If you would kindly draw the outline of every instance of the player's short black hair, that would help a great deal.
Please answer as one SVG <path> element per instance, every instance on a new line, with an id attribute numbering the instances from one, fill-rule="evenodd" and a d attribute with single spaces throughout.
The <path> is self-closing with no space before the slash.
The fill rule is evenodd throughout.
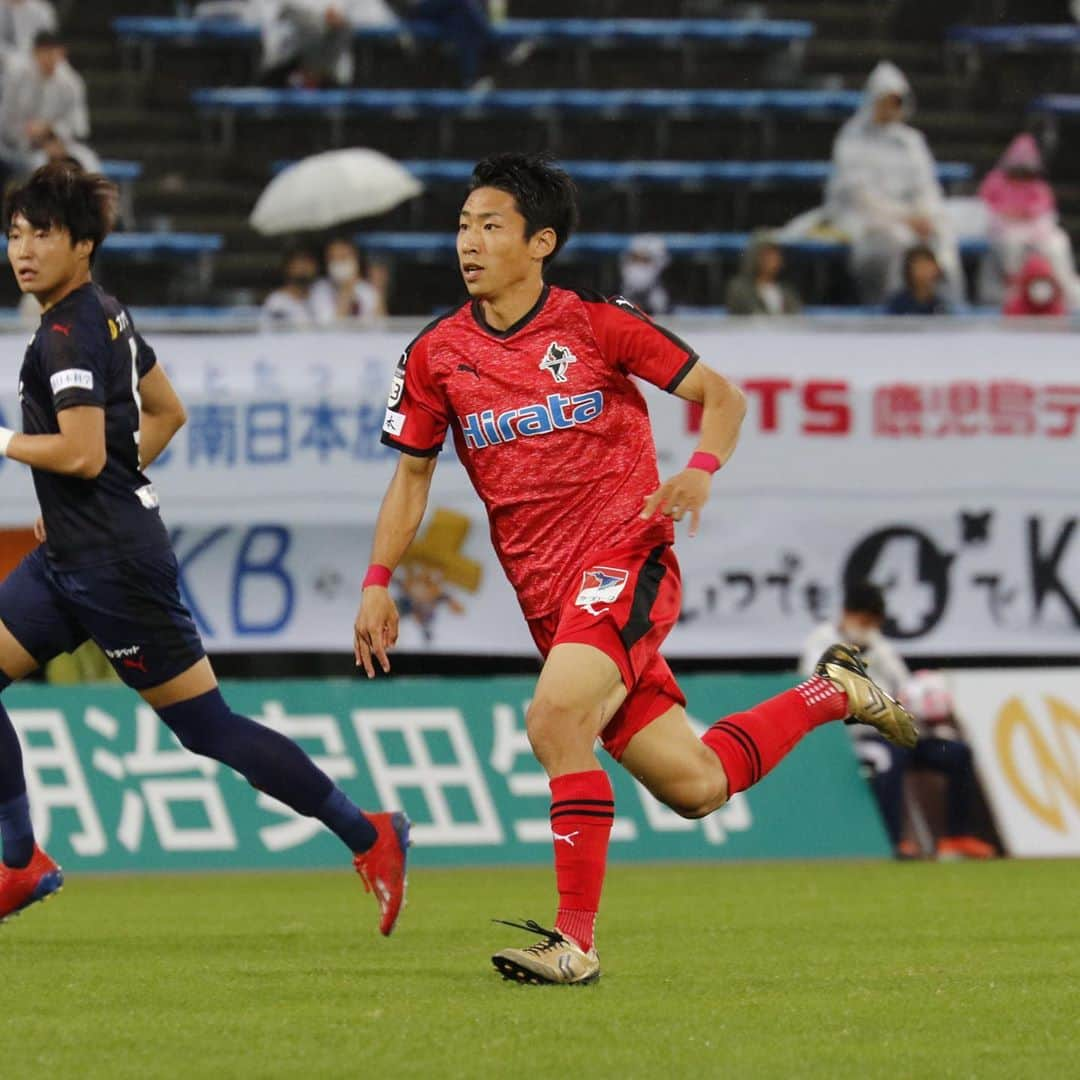
<path id="1" fill-rule="evenodd" d="M 484 187 L 490 187 L 512 194 L 518 210 L 525 219 L 525 237 L 530 238 L 543 228 L 550 228 L 556 233 L 556 246 L 544 261 L 545 265 L 556 256 L 578 225 L 577 189 L 571 177 L 548 156 L 540 154 L 502 153 L 485 158 L 475 165 L 469 185 L 469 192 Z"/>
<path id="2" fill-rule="evenodd" d="M 885 597 L 881 588 L 869 581 L 847 582 L 844 595 L 844 610 L 849 612 L 869 615 L 884 619 L 886 612 Z"/>
<path id="3" fill-rule="evenodd" d="M 72 246 L 83 240 L 91 240 L 94 245 L 89 259 L 92 265 L 102 243 L 114 226 L 117 212 L 118 192 L 116 186 L 101 174 L 84 171 L 77 163 L 58 161 L 41 166 L 25 182 L 8 187 L 3 206 L 3 226 L 6 234 L 15 216 L 22 215 L 34 228 L 47 229 L 55 227 L 67 230 L 70 234 Z"/>

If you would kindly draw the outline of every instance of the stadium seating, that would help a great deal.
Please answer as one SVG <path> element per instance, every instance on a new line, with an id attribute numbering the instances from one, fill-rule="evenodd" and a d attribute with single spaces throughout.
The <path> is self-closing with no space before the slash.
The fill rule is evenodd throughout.
<path id="1" fill-rule="evenodd" d="M 454 253 L 456 240 L 452 231 L 435 233 L 417 232 L 365 232 L 357 235 L 357 241 L 369 254 L 388 255 L 425 259 L 440 258 Z M 742 254 L 750 240 L 750 233 L 731 233 L 696 232 L 692 233 L 666 233 L 664 239 L 670 254 L 676 257 L 704 259 L 716 256 L 737 256 Z M 577 233 L 568 243 L 560 259 L 567 260 L 617 257 L 629 248 L 633 233 Z M 815 257 L 838 257 L 846 254 L 849 245 L 840 240 L 824 238 L 801 238 L 783 241 L 784 248 L 791 253 Z M 974 256 L 985 253 L 988 244 L 981 240 L 966 240 L 961 245 L 962 254 Z"/>
<path id="2" fill-rule="evenodd" d="M 605 161 L 572 160 L 562 163 L 577 182 L 583 184 L 648 185 L 671 187 L 707 184 L 739 186 L 748 185 L 823 185 L 827 180 L 832 167 L 828 161 Z M 438 160 L 409 160 L 402 162 L 416 177 L 427 183 L 448 182 L 458 184 L 468 181 L 474 163 L 466 160 Z M 969 181 L 974 171 L 967 163 L 938 163 L 938 177 L 945 184 Z"/>
<path id="3" fill-rule="evenodd" d="M 1080 49 L 1080 24 L 1052 24 L 1051 25 L 959 26 L 951 28 L 948 33 L 948 40 L 954 44 L 970 46 L 981 50 L 1040 51 L 1051 49 Z"/>
<path id="4" fill-rule="evenodd" d="M 509 19 L 494 25 L 495 36 L 513 42 L 525 39 L 554 42 L 586 42 L 591 45 L 637 41 L 655 45 L 686 44 L 703 40 L 720 41 L 741 45 L 764 42 L 785 44 L 813 37 L 813 23 L 801 20 L 666 18 L 550 19 Z M 187 46 L 202 44 L 208 41 L 256 41 L 259 37 L 259 28 L 244 22 L 226 19 L 201 19 L 186 17 L 122 16 L 113 20 L 113 29 L 122 40 L 137 42 L 166 42 Z M 399 40 L 405 26 L 359 26 L 355 32 L 357 40 Z M 408 23 L 407 30 L 412 36 L 438 39 L 443 33 L 437 24 L 418 21 Z"/>
<path id="5" fill-rule="evenodd" d="M 631 46 L 677 51 L 689 63 L 702 48 L 789 50 L 797 64 L 803 46 L 813 36 L 814 24 L 805 20 L 690 18 L 535 18 L 506 20 L 493 26 L 495 36 L 508 47 L 526 40 L 537 50 L 570 50 L 573 55 L 573 68 L 581 82 L 590 80 L 590 58 L 596 51 Z M 250 47 L 260 38 L 258 27 L 237 20 L 142 16 L 123 16 L 113 20 L 113 28 L 130 53 L 135 52 L 139 72 L 144 78 L 154 67 L 157 47 L 165 45 L 175 48 Z M 419 21 L 405 25 L 361 26 L 354 32 L 358 47 L 389 46 L 399 52 L 407 39 L 438 43 L 443 33 L 437 24 Z"/>
<path id="6" fill-rule="evenodd" d="M 237 117 L 243 115 L 264 120 L 272 117 L 321 115 L 326 118 L 332 146 L 342 146 L 345 141 L 347 117 L 371 113 L 394 118 L 429 116 L 437 120 L 439 150 L 450 152 L 454 144 L 454 121 L 506 114 L 544 124 L 548 147 L 558 153 L 564 141 L 561 120 L 574 115 L 601 122 L 630 118 L 640 131 L 642 118 L 649 118 L 648 130 L 655 153 L 664 154 L 668 141 L 667 120 L 701 122 L 721 118 L 755 123 L 762 151 L 768 152 L 775 141 L 774 117 L 788 115 L 803 121 L 811 119 L 835 121 L 853 112 L 861 99 L 861 92 L 841 90 L 686 90 L 664 89 L 622 90 L 561 89 L 547 90 L 497 90 L 480 93 L 462 90 L 379 90 L 357 89 L 305 90 L 244 87 L 195 90 L 191 100 L 201 112 L 218 120 L 219 149 L 228 154 L 235 148 Z"/>
<path id="7" fill-rule="evenodd" d="M 751 18 L 715 18 L 717 5 L 685 0 L 660 8 L 646 0 L 511 0 L 512 18 L 497 31 L 508 44 L 529 36 L 537 48 L 525 65 L 499 70 L 495 92 L 478 97 L 454 89 L 457 71 L 449 51 L 431 47 L 430 30 L 420 27 L 417 47 L 404 47 L 396 28 L 369 29 L 356 35 L 357 87 L 344 98 L 247 89 L 258 50 L 253 29 L 228 22 L 177 19 L 174 0 L 103 0 L 92 5 L 70 4 L 65 15 L 75 64 L 89 80 L 96 149 L 106 158 L 132 162 L 133 173 L 112 173 L 139 211 L 123 214 L 125 226 L 218 237 L 218 248 L 190 256 L 192 263 L 214 263 L 214 287 L 201 292 L 176 269 L 185 261 L 161 247 L 119 246 L 104 264 L 112 282 L 134 302 L 245 302 L 259 299 L 275 284 L 282 241 L 255 235 L 245 221 L 277 158 L 293 160 L 333 144 L 369 146 L 411 163 L 428 188 L 422 197 L 369 223 L 374 234 L 450 232 L 462 180 L 474 159 L 496 148 L 547 149 L 571 162 L 581 186 L 584 225 L 592 235 L 622 236 L 639 230 L 676 236 L 669 284 L 680 303 L 713 307 L 738 256 L 735 242 L 709 239 L 688 248 L 679 237 L 699 230 L 708 238 L 740 236 L 757 227 L 776 227 L 818 202 L 835 130 L 857 102 L 864 76 L 888 39 L 890 55 L 910 74 L 919 100 L 918 122 L 942 162 L 941 179 L 963 192 L 989 166 L 1021 122 L 1029 99 L 1070 85 L 1060 80 L 1041 84 L 1014 108 L 956 106 L 961 81 L 941 69 L 942 17 L 931 34 L 891 37 L 886 6 L 786 0 L 754 6 Z M 411 270 L 393 281 L 392 310 L 425 312 L 453 299 L 459 285 L 436 254 L 426 263 L 400 252 L 384 256 Z M 851 299 L 838 254 L 817 248 L 790 253 L 810 302 Z M 606 253 L 570 257 L 563 279 L 612 286 L 616 246 Z M 1064 223 L 1071 228 L 1072 191 L 1059 183 Z M 1008 13 L 1033 22 L 1047 13 L 1012 5 Z M 235 153 L 221 153 L 226 126 L 235 134 Z M 1065 170 L 1065 148 L 1051 164 L 1057 182 Z M 723 15 L 747 15 L 750 8 L 723 7 Z M 1049 45 L 1044 49 L 1066 59 L 1070 50 Z M 1032 56 L 1047 56 L 1035 34 Z"/>

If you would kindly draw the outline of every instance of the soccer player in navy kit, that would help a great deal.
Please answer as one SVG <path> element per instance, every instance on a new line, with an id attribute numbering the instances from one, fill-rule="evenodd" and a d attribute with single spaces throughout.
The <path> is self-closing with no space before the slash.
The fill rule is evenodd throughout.
<path id="1" fill-rule="evenodd" d="M 42 305 L 41 323 L 27 350 L 20 377 L 23 434 L 0 427 L 0 453 L 31 467 L 42 517 L 34 528 L 40 543 L 0 585 L 0 691 L 54 657 L 92 638 L 101 646 L 123 681 L 140 693 L 189 750 L 217 759 L 246 777 L 253 786 L 335 831 L 353 854 L 355 868 L 379 904 L 381 933 L 391 933 L 403 902 L 409 825 L 404 813 L 363 814 L 292 740 L 231 711 L 225 702 L 191 616 L 180 599 L 177 566 L 153 486 L 142 471 L 158 457 L 185 420 L 184 409 L 150 347 L 135 330 L 127 309 L 92 283 L 91 264 L 113 221 L 116 190 L 103 178 L 63 163 L 41 167 L 25 184 L 8 192 L 3 208 L 9 259 L 21 289 Z M 61 889 L 61 869 L 34 841 L 19 741 L 9 716 L 0 703 L 0 921 Z"/>

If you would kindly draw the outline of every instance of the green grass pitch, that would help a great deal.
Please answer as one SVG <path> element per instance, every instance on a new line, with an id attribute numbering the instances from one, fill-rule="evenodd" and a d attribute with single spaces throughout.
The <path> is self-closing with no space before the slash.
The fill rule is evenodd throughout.
<path id="1" fill-rule="evenodd" d="M 539 989 L 504 983 L 491 971 L 487 956 L 500 946 L 529 940 L 489 917 L 550 919 L 551 873 L 537 870 L 414 871 L 408 908 L 393 939 L 377 936 L 374 905 L 351 875 L 315 873 L 96 879 L 71 876 L 63 895 L 1 928 L 3 1080 L 56 1075 L 79 1077 L 619 1077 L 1063 1077 L 1080 1075 L 1080 862 L 990 864 L 804 864 L 614 867 L 609 875 L 599 944 L 606 974 L 597 986 Z"/>

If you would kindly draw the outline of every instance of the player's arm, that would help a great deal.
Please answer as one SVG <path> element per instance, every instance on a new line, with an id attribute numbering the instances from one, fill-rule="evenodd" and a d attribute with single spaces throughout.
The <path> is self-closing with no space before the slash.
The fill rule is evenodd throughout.
<path id="1" fill-rule="evenodd" d="M 698 360 L 673 390 L 677 396 L 702 406 L 700 437 L 696 452 L 715 458 L 719 466 L 723 466 L 734 452 L 746 409 L 745 395 L 730 381 Z M 688 512 L 691 516 L 690 536 L 696 535 L 700 522 L 700 515 L 711 490 L 712 470 L 690 466 L 664 483 L 647 498 L 641 516 L 646 519 L 659 512 L 678 521 Z"/>
<path id="2" fill-rule="evenodd" d="M 140 410 L 140 431 L 139 446 L 140 468 L 145 469 L 159 457 L 176 433 L 185 424 L 187 417 L 183 404 L 161 366 L 156 364 L 139 380 Z"/>
<path id="3" fill-rule="evenodd" d="M 437 457 L 421 457 L 402 452 L 396 470 L 382 502 L 376 524 L 371 556 L 371 565 L 385 567 L 391 572 L 397 567 L 415 536 L 425 513 Z M 386 651 L 397 642 L 399 624 L 397 608 L 386 585 L 364 584 L 360 608 L 354 626 L 355 655 L 357 665 L 362 666 L 370 679 L 375 676 L 374 657 L 385 674 L 389 672 L 391 665 Z"/>
<path id="4" fill-rule="evenodd" d="M 59 434 L 26 434 L 0 428 L 0 449 L 7 457 L 32 467 L 59 474 L 88 479 L 95 479 L 106 465 L 105 414 L 103 407 L 95 405 L 78 405 L 63 409 L 57 413 Z"/>

